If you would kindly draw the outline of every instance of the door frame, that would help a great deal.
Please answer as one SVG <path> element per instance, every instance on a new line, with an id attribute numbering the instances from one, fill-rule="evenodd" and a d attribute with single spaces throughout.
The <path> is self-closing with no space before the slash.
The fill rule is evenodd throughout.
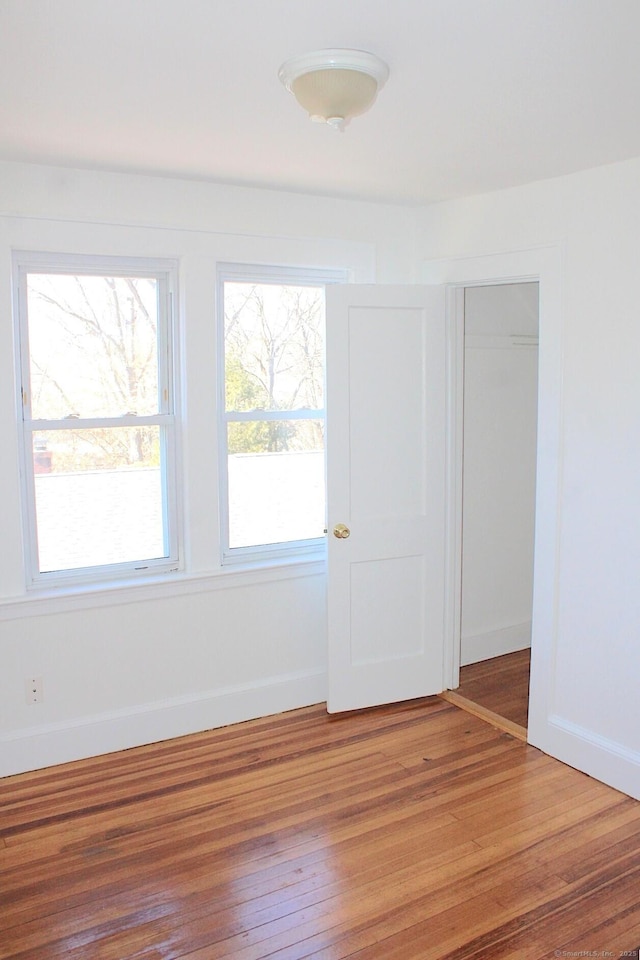
<path id="1" fill-rule="evenodd" d="M 454 689 L 459 685 L 460 650 L 462 535 L 462 458 L 464 331 L 464 287 L 538 281 L 539 287 L 538 439 L 537 444 L 535 542 L 533 591 L 532 642 L 528 742 L 554 755 L 557 748 L 552 722 L 554 695 L 554 665 L 557 642 L 557 608 L 560 525 L 559 510 L 562 473 L 562 384 L 563 318 L 561 285 L 563 252 L 561 244 L 525 250 L 423 262 L 421 281 L 428 284 L 446 285 L 447 377 L 446 545 L 444 673 L 444 689 Z"/>

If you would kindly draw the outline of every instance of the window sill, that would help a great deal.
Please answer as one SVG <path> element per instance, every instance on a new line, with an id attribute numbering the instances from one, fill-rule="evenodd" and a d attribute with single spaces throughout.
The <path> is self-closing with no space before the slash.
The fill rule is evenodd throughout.
<path id="1" fill-rule="evenodd" d="M 33 590 L 27 596 L 0 599 L 0 622 L 50 614 L 157 600 L 165 598 L 206 593 L 217 590 L 251 586 L 257 584 L 323 575 L 326 573 L 326 557 L 321 553 L 298 558 L 289 557 L 284 561 L 267 561 L 239 564 L 209 572 L 196 574 L 180 572 L 147 577 L 141 579 L 68 586 Z"/>

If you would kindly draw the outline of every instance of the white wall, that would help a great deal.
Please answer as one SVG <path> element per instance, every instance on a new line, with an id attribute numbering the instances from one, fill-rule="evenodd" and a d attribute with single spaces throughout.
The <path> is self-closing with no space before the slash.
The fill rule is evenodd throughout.
<path id="1" fill-rule="evenodd" d="M 465 290 L 464 318 L 465 328 L 461 641 L 461 664 L 467 664 L 527 648 L 530 644 L 532 605 L 536 453 L 537 400 L 538 284 L 534 283 L 473 286 Z"/>
<path id="2" fill-rule="evenodd" d="M 561 252 L 561 294 L 541 286 L 541 365 L 545 352 L 558 359 L 553 416 L 559 424 L 560 442 L 553 455 L 557 462 L 557 484 L 549 470 L 538 477 L 539 495 L 559 503 L 552 529 L 543 530 L 545 565 L 554 574 L 552 610 L 542 611 L 549 628 L 537 637 L 534 609 L 532 680 L 537 686 L 534 710 L 535 742 L 544 749 L 640 798 L 640 450 L 640 376 L 640 314 L 636 279 L 640 254 L 640 159 L 507 191 L 440 204 L 422 211 L 417 252 L 426 261 L 508 254 L 559 244 Z M 543 316 L 552 298 L 557 301 L 557 326 L 544 332 L 547 342 L 543 349 Z M 539 420 L 540 445 L 556 442 L 544 434 L 550 418 L 547 413 Z M 540 411 L 547 401 L 541 394 Z"/>
<path id="3" fill-rule="evenodd" d="M 323 699 L 326 687 L 324 572 L 322 564 L 245 575 L 221 573 L 217 565 L 217 520 L 208 479 L 215 470 L 215 437 L 209 448 L 200 441 L 212 428 L 211 377 L 193 376 L 194 357 L 214 359 L 212 270 L 217 259 L 350 266 L 354 279 L 412 283 L 425 260 L 503 254 L 559 244 L 562 250 L 562 298 L 558 310 L 547 311 L 549 295 L 541 285 L 541 314 L 560 317 L 546 345 L 559 363 L 557 417 L 561 438 L 542 434 L 539 444 L 552 446 L 559 473 L 538 477 L 538 489 L 556 518 L 541 552 L 553 577 L 554 597 L 546 639 L 536 647 L 535 620 L 533 675 L 540 691 L 534 711 L 536 745 L 640 798 L 640 549 L 640 402 L 640 324 L 635 279 L 640 248 L 640 159 L 551 181 L 413 211 L 399 207 L 321 199 L 180 181 L 1 164 L 0 172 L 0 380 L 0 537 L 0 775 Z M 21 560 L 9 254 L 12 247 L 131 255 L 172 256 L 180 258 L 184 335 L 186 426 L 183 437 L 187 516 L 194 520 L 187 546 L 191 576 L 171 589 L 149 586 L 86 597 L 35 601 L 24 596 Z M 45 703 L 25 706 L 23 680 L 31 672 L 44 677 Z"/>
<path id="4" fill-rule="evenodd" d="M 347 268 L 354 281 L 413 281 L 414 212 L 398 207 L 331 200 L 157 178 L 63 170 L 6 163 L 0 165 L 0 441 L 2 464 L 0 475 L 0 776 L 325 700 L 326 694 L 325 570 L 323 561 L 245 572 L 220 570 L 215 479 L 217 467 L 215 415 L 215 271 L 218 260 Z M 180 266 L 184 419 L 182 432 L 186 542 L 184 575 L 170 582 L 38 598 L 25 593 L 22 563 L 10 271 L 11 249 L 178 258 Z M 24 677 L 43 677 L 44 702 L 26 706 Z"/>

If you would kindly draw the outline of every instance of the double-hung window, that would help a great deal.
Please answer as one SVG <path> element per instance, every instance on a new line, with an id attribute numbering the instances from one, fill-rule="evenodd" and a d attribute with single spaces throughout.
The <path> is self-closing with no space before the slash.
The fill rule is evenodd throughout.
<path id="1" fill-rule="evenodd" d="M 172 302 L 177 270 L 172 262 L 26 253 L 14 255 L 15 294 L 19 319 L 24 503 L 28 580 L 32 586 L 138 576 L 177 568 L 178 561 L 175 476 L 176 427 L 173 374 Z"/>
<path id="2" fill-rule="evenodd" d="M 225 562 L 313 552 L 323 542 L 325 523 L 324 400 L 325 328 L 324 285 L 345 280 L 344 272 L 229 265 L 220 265 L 218 276 L 222 367 L 220 396 L 222 556 Z"/>

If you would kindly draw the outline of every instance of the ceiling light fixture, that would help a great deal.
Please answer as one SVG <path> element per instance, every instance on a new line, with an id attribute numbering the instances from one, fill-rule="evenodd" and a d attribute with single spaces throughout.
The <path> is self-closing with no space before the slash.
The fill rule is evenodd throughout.
<path id="1" fill-rule="evenodd" d="M 372 104 L 377 94 L 388 78 L 389 70 L 386 64 L 373 54 L 362 51 L 345 49 L 327 49 L 303 55 L 286 61 L 279 70 L 279 78 L 309 115 L 312 121 L 327 124 L 341 132 L 352 118 L 365 112 Z"/>

